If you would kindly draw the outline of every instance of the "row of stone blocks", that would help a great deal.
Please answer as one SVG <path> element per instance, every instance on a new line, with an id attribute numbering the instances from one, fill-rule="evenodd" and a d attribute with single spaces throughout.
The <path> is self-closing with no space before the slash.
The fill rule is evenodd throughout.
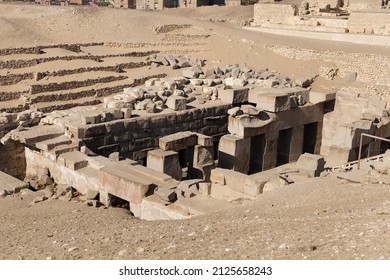
<path id="1" fill-rule="evenodd" d="M 29 93 L 32 94 L 39 94 L 37 93 L 56 91 L 63 90 L 76 89 L 74 88 L 86 87 L 100 83 L 110 83 L 110 82 L 123 80 L 127 78 L 126 76 L 107 76 L 107 77 L 92 79 L 88 79 L 81 81 L 70 81 L 58 83 L 40 84 L 38 84 L 30 85 L 30 89 Z"/>
<path id="2" fill-rule="evenodd" d="M 53 57 L 39 58 L 27 60 L 18 60 L 0 61 L 0 69 L 17 69 L 35 66 L 35 65 L 43 63 L 62 60 L 67 61 L 78 60 L 82 59 L 83 60 L 91 60 L 99 62 L 104 58 L 115 57 L 145 57 L 156 53 L 156 51 L 148 51 L 144 52 L 133 52 L 118 54 L 112 54 L 96 56 L 94 55 L 82 55 L 76 56 L 78 55 L 59 56 Z"/>
<path id="3" fill-rule="evenodd" d="M 33 72 L 18 74 L 12 74 L 8 75 L 0 76 L 0 86 L 12 85 L 16 84 L 23 80 L 32 79 L 36 78 L 39 81 L 40 77 L 51 76 L 55 77 L 58 76 L 63 76 L 75 74 L 79 74 L 87 72 L 94 72 L 101 71 L 114 72 L 118 72 L 122 69 L 127 69 L 140 68 L 151 64 L 147 62 L 130 62 L 128 63 L 121 63 L 116 65 L 110 66 L 83 67 L 74 69 L 64 69 L 47 73 L 37 72 Z"/>
<path id="4" fill-rule="evenodd" d="M 94 43 L 90 43 L 68 44 L 61 44 L 43 45 L 31 47 L 10 48 L 4 49 L 0 49 L 0 56 L 3 56 L 17 54 L 41 54 L 41 53 L 43 49 L 54 48 L 61 48 L 72 51 L 76 52 L 80 52 L 80 47 L 85 47 L 103 45 L 105 44 L 101 42 L 92 42 Z"/>
<path id="5" fill-rule="evenodd" d="M 127 119 L 104 123 L 71 128 L 76 138 L 83 139 L 85 143 L 93 149 L 100 149 L 112 145 L 116 145 L 116 149 L 120 149 L 119 152 L 126 152 L 145 149 L 146 148 L 153 148 L 158 146 L 158 138 L 167 135 L 182 131 L 189 130 L 203 134 L 210 135 L 216 135 L 226 133 L 227 129 L 227 111 L 232 105 L 224 105 L 222 106 L 213 106 L 205 108 L 196 108 L 183 111 L 152 116 L 153 117 L 142 117 Z"/>

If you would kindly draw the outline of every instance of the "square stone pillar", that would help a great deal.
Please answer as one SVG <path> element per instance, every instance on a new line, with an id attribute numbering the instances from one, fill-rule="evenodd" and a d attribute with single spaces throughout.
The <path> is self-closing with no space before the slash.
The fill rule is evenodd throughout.
<path id="1" fill-rule="evenodd" d="M 161 172 L 166 174 L 177 180 L 182 180 L 182 170 L 180 166 L 178 153 L 173 151 L 166 151 L 159 149 L 148 152 L 147 159 L 147 167 L 153 170 Z"/>
<path id="2" fill-rule="evenodd" d="M 246 174 L 248 174 L 249 170 L 250 154 L 250 145 L 251 141 L 250 138 L 243 138 L 233 135 L 225 135 L 220 139 L 219 146 L 219 167 L 236 171 Z"/>
<path id="3" fill-rule="evenodd" d="M 271 169 L 277 166 L 277 148 L 278 142 L 277 140 L 279 135 L 278 131 L 277 131 L 265 134 L 265 146 L 264 150 L 265 150 L 263 158 L 263 171 Z"/>
<path id="4" fill-rule="evenodd" d="M 322 144 L 323 121 L 319 121 L 317 124 L 317 135 L 315 149 L 315 154 L 320 154 L 320 152 Z"/>
<path id="5" fill-rule="evenodd" d="M 304 126 L 302 125 L 298 125 L 300 126 L 293 127 L 292 131 L 291 138 L 290 155 L 289 156 L 290 162 L 294 162 L 298 160 L 301 155 L 303 151 L 304 133 Z"/>

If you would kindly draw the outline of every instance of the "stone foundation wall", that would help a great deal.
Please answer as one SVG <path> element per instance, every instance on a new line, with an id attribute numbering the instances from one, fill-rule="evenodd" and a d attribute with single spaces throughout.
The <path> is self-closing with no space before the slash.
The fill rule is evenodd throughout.
<path id="1" fill-rule="evenodd" d="M 390 10 L 380 10 L 378 11 L 374 11 L 370 12 L 366 11 L 352 11 L 348 21 L 348 28 L 350 33 L 361 33 L 370 34 L 385 35 L 390 36 Z"/>
<path id="2" fill-rule="evenodd" d="M 68 90 L 82 87 L 86 87 L 94 85 L 100 83 L 108 83 L 110 82 L 123 80 L 128 78 L 125 76 L 108 76 L 106 77 L 94 79 L 88 79 L 81 81 L 72 81 L 60 83 L 39 84 L 31 85 L 30 88 L 30 94 L 38 94 L 38 93 L 55 91 L 64 90 Z"/>
<path id="3" fill-rule="evenodd" d="M 42 58 L 27 60 L 18 60 L 0 61 L 0 69 L 17 69 L 35 66 L 35 65 L 47 62 L 62 60 L 68 61 L 75 60 L 93 60 L 99 62 L 101 59 L 111 57 L 145 57 L 159 52 L 155 51 L 147 51 L 145 52 L 132 52 L 120 54 L 114 54 L 98 56 L 87 55 L 61 56 Z"/>
<path id="4" fill-rule="evenodd" d="M 25 179 L 26 172 L 26 168 L 25 149 L 23 144 L 10 140 L 3 143 L 5 144 L 0 143 L 0 170 L 8 174 L 21 180 Z"/>
<path id="5" fill-rule="evenodd" d="M 0 102 L 5 101 L 16 100 L 20 98 L 22 94 L 28 93 L 28 91 L 24 91 L 22 92 L 0 92 Z"/>
<path id="6" fill-rule="evenodd" d="M 113 72 L 119 71 L 121 69 L 127 69 L 140 68 L 145 66 L 150 65 L 150 62 L 130 62 L 128 63 L 123 63 L 113 66 L 84 67 L 75 69 L 65 69 L 57 71 L 54 71 L 48 74 L 48 76 L 63 76 L 88 72 L 102 71 Z M 13 85 L 18 83 L 23 80 L 29 79 L 33 79 L 35 77 L 35 73 L 31 73 L 15 74 L 0 76 L 0 86 Z"/>
<path id="7" fill-rule="evenodd" d="M 368 9 L 380 9 L 382 6 L 382 0 L 349 0 L 348 8 L 355 10 Z"/>
<path id="8" fill-rule="evenodd" d="M 31 47 L 9 48 L 0 50 L 0 56 L 10 55 L 17 54 L 40 54 L 42 50 L 42 49 L 53 48 L 61 48 L 76 52 L 80 52 L 80 47 L 96 46 L 100 45 L 104 45 L 104 43 L 98 42 L 94 42 L 96 43 L 75 44 L 64 44 L 48 45 L 44 45 L 32 47 Z"/>
<path id="9" fill-rule="evenodd" d="M 202 108 L 197 108 L 191 109 L 181 112 L 157 115 L 152 117 L 142 117 L 120 120 L 112 122 L 92 125 L 87 126 L 83 129 L 78 128 L 78 137 L 83 139 L 87 147 L 101 155 L 107 156 L 114 152 L 118 152 L 127 157 L 135 160 L 139 160 L 146 157 L 147 151 L 158 148 L 159 144 L 159 138 L 163 136 L 187 130 L 200 133 L 205 135 L 218 137 L 227 133 L 228 119 L 227 112 L 231 105 L 221 105 Z"/>
<path id="10" fill-rule="evenodd" d="M 283 23 L 295 16 L 297 13 L 297 7 L 293 5 L 271 4 L 254 4 L 254 25 L 260 25 L 267 22 L 272 23 Z"/>

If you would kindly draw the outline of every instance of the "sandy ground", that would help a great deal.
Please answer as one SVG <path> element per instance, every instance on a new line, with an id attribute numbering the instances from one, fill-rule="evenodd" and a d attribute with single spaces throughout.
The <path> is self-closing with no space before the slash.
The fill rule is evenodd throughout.
<path id="1" fill-rule="evenodd" d="M 332 177 L 322 179 L 314 179 L 265 193 L 255 201 L 236 201 L 229 209 L 186 220 L 160 221 L 153 222 L 141 221 L 129 215 L 125 209 L 117 208 L 92 208 L 76 202 L 65 202 L 57 200 L 49 200 L 28 207 L 32 197 L 28 195 L 19 195 L 0 199 L 1 250 L 0 259 L 390 259 L 390 187 L 385 185 L 371 185 L 349 184 Z"/>
<path id="2" fill-rule="evenodd" d="M 233 203 L 230 209 L 188 220 L 151 222 L 140 221 L 130 216 L 124 208 L 94 208 L 78 203 L 50 200 L 28 207 L 32 197 L 20 195 L 13 197 L 0 198 L 0 259 L 390 259 L 390 188 L 386 185 L 366 185 L 348 184 L 335 178 L 330 177 L 293 185 L 265 194 L 255 201 L 244 201 Z M 388 99 L 388 87 L 377 86 L 375 81 L 383 75 L 388 75 L 390 67 L 390 51 L 386 48 L 326 42 L 305 39 L 282 37 L 243 30 L 240 25 L 253 17 L 252 7 L 226 8 L 211 7 L 185 10 L 178 9 L 156 12 L 78 7 L 42 7 L 35 5 L 16 5 L 0 4 L 0 48 L 62 43 L 105 42 L 157 43 L 172 42 L 177 44 L 171 48 L 157 47 L 161 51 L 206 58 L 210 65 L 221 65 L 244 62 L 255 68 L 269 67 L 291 77 L 302 76 L 316 76 L 327 69 L 338 68 L 341 74 L 355 71 L 359 74 L 357 83 L 348 83 L 340 77 L 331 83 L 321 76 L 316 82 L 315 87 L 338 89 L 347 87 L 370 94 L 379 94 Z M 153 28 L 167 24 L 191 24 L 190 28 L 175 30 L 166 34 L 156 34 Z M 182 42 L 194 45 L 183 47 Z"/>

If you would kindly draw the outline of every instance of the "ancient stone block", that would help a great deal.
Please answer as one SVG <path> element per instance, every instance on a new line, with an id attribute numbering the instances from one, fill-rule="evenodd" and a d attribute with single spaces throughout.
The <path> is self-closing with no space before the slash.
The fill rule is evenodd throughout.
<path id="1" fill-rule="evenodd" d="M 87 166 L 88 164 L 87 156 L 80 152 L 76 151 L 74 151 L 70 152 L 64 153 L 59 156 L 60 161 L 63 160 L 65 161 L 65 166 L 70 169 L 73 170 L 77 170 Z"/>
<path id="2" fill-rule="evenodd" d="M 206 147 L 199 145 L 195 145 L 194 150 L 194 165 L 201 166 L 209 164 L 214 163 L 214 147 L 212 146 Z"/>
<path id="3" fill-rule="evenodd" d="M 190 67 L 192 68 L 183 69 L 182 73 L 184 77 L 192 79 L 195 79 L 199 77 L 199 75 L 203 73 L 202 69 L 197 67 Z"/>
<path id="4" fill-rule="evenodd" d="M 212 137 L 201 134 L 197 134 L 197 138 L 198 138 L 197 144 L 205 147 L 210 147 L 214 145 L 213 143 L 213 139 Z"/>
<path id="5" fill-rule="evenodd" d="M 309 96 L 309 102 L 313 104 L 315 104 L 328 101 L 333 100 L 336 98 L 336 93 L 334 92 L 324 92 L 310 91 Z"/>
<path id="6" fill-rule="evenodd" d="M 175 201 L 177 197 L 176 194 L 176 190 L 174 189 L 162 187 L 158 187 L 160 188 L 155 189 L 154 193 L 160 197 L 163 200 L 167 202 L 173 202 Z"/>
<path id="7" fill-rule="evenodd" d="M 167 150 L 177 151 L 188 148 L 188 147 L 195 146 L 197 143 L 197 135 L 198 134 L 187 131 L 183 132 L 181 132 L 162 137 L 159 140 L 159 146 L 162 150 L 169 151 Z"/>
<path id="8" fill-rule="evenodd" d="M 306 153 L 302 155 L 301 155 L 296 165 L 299 171 L 299 172 L 307 174 L 311 177 L 319 177 L 321 172 L 324 171 L 325 161 L 323 157 L 319 155 L 315 155 Z"/>
<path id="9" fill-rule="evenodd" d="M 99 172 L 99 180 L 103 190 L 109 194 L 112 194 L 126 201 L 130 202 L 130 209 L 136 217 L 140 217 L 141 213 L 141 201 L 145 198 L 147 194 L 153 192 L 156 186 L 150 181 L 133 173 L 127 172 L 123 170 L 116 168 L 116 166 L 108 166 L 103 168 Z"/>
<path id="10" fill-rule="evenodd" d="M 221 185 L 225 185 L 225 170 L 221 168 L 216 168 L 211 171 L 211 182 L 214 183 Z"/>
<path id="11" fill-rule="evenodd" d="M 243 138 L 233 135 L 225 135 L 220 139 L 219 146 L 219 166 L 223 168 L 230 169 L 246 174 L 248 173 L 249 169 L 249 159 L 248 155 L 250 152 L 250 138 Z"/>
<path id="12" fill-rule="evenodd" d="M 185 110 L 186 108 L 187 101 L 186 98 L 179 96 L 177 96 L 173 95 L 169 97 L 166 102 L 166 106 L 171 109 L 177 111 L 181 110 Z"/>
<path id="13" fill-rule="evenodd" d="M 61 135 L 61 136 L 46 140 L 39 142 L 35 144 L 36 148 L 37 148 L 44 151 L 48 151 L 60 145 L 69 144 L 71 143 L 71 140 L 67 137 L 63 135 Z"/>
<path id="14" fill-rule="evenodd" d="M 0 171 L 0 193 L 2 193 L 5 197 L 5 195 L 17 193 L 24 189 L 28 188 L 28 184 L 13 177 L 5 173 Z"/>
<path id="15" fill-rule="evenodd" d="M 177 180 L 182 180 L 182 170 L 180 166 L 178 153 L 173 151 L 166 151 L 158 149 L 154 150 L 148 152 L 147 161 L 147 167 L 154 170 L 170 175 L 173 178 Z"/>
<path id="16" fill-rule="evenodd" d="M 231 89 L 219 90 L 218 93 L 218 98 L 222 100 L 223 102 L 231 104 L 239 104 L 243 103 L 248 102 L 248 97 L 249 89 L 247 88 L 234 88 L 236 89 Z"/>
<path id="17" fill-rule="evenodd" d="M 263 180 L 257 180 L 253 178 L 249 177 L 247 177 L 245 181 L 244 189 L 244 193 L 247 195 L 256 197 L 256 196 L 260 195 L 263 191 L 263 188 L 265 184 L 267 181 Z"/>

